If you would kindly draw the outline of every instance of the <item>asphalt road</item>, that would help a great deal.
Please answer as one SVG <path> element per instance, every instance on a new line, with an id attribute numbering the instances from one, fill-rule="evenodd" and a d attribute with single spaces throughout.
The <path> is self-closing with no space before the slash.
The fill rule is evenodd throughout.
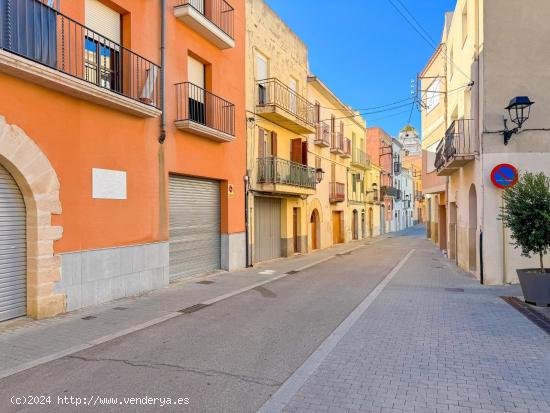
<path id="1" fill-rule="evenodd" d="M 414 245 L 416 237 L 422 237 L 422 230 L 413 230 L 356 250 L 349 255 L 343 255 L 309 269 L 217 303 L 193 313 L 180 316 L 163 323 L 23 372 L 0 381 L 0 412 L 55 412 L 59 411 L 122 412 L 255 412 L 392 269 Z M 124 398 L 148 396 L 173 399 L 188 398 L 189 404 L 160 407 L 160 399 L 156 406 L 126 405 Z M 99 397 L 117 397 L 117 405 L 88 406 L 58 405 L 59 396 L 86 398 L 87 402 L 100 403 Z M 50 395 L 51 404 L 39 406 L 15 406 L 10 403 L 11 396 Z"/>

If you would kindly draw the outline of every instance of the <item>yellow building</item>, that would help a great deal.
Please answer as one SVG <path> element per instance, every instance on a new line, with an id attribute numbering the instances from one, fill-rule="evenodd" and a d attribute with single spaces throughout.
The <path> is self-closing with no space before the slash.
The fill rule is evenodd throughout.
<path id="1" fill-rule="evenodd" d="M 315 169 L 308 166 L 307 136 L 316 131 L 315 107 L 307 100 L 308 74 L 308 52 L 306 46 L 262 0 L 246 0 L 247 41 L 246 82 L 247 122 L 247 170 L 248 184 L 249 262 L 258 262 L 280 257 L 284 257 L 307 251 L 308 221 L 306 198 L 315 194 L 316 181 Z"/>
<path id="2" fill-rule="evenodd" d="M 325 248 L 333 245 L 376 235 L 379 230 L 379 207 L 367 193 L 378 178 L 379 173 L 371 173 L 371 162 L 366 153 L 366 124 L 363 118 L 340 100 L 318 77 L 310 76 L 309 81 L 308 99 L 315 104 L 316 117 L 319 121 L 315 135 L 309 139 L 309 165 L 324 171 L 324 178 L 317 186 L 316 194 L 308 198 L 308 206 L 310 250 Z"/>
<path id="3" fill-rule="evenodd" d="M 550 110 L 550 85 L 547 68 L 550 60 L 546 51 L 550 30 L 547 21 L 550 10 L 550 3 L 546 0 L 531 0 L 529 6 L 514 0 L 457 0 L 454 12 L 447 13 L 441 44 L 423 74 L 423 82 L 428 83 L 430 75 L 436 74 L 441 80 L 440 88 L 446 93 L 439 99 L 431 92 L 435 87 L 426 84 L 423 100 L 426 107 L 423 117 L 423 129 L 425 142 L 427 166 L 447 183 L 427 185 L 427 178 L 423 184 L 439 197 L 432 205 L 437 206 L 440 244 L 448 252 L 449 258 L 487 284 L 499 284 L 517 282 L 516 269 L 536 266 L 535 262 L 524 257 L 512 246 L 509 232 L 497 217 L 502 203 L 502 190 L 492 184 L 490 176 L 494 167 L 503 163 L 513 164 L 520 172 L 543 172 L 550 176 L 550 134 L 547 130 Z M 512 140 L 505 145 L 502 130 L 516 127 L 506 109 L 511 99 L 527 96 L 536 103 L 531 110 L 529 120 L 521 127 L 521 133 L 512 135 Z M 434 156 L 433 145 L 438 142 Z"/>
<path id="4" fill-rule="evenodd" d="M 425 196 L 425 217 L 427 236 L 443 250 L 447 250 L 446 223 L 446 203 L 445 199 L 446 183 L 446 178 L 438 176 L 434 165 L 437 149 L 444 136 L 447 127 L 446 114 L 446 72 L 445 45 L 441 44 L 434 53 L 420 76 L 421 89 L 424 91 L 422 100 L 423 108 L 421 116 L 422 130 L 422 190 Z"/>

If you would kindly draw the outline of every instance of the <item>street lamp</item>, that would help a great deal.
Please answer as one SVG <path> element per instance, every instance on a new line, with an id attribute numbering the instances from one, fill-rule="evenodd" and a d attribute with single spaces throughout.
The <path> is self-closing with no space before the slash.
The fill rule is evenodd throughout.
<path id="1" fill-rule="evenodd" d="M 322 168 L 316 168 L 315 171 L 315 175 L 317 184 L 320 184 L 322 181 L 324 177 L 325 172 L 324 172 Z"/>
<path id="2" fill-rule="evenodd" d="M 504 124 L 505 130 L 502 132 L 504 137 L 504 144 L 507 145 L 513 135 L 518 133 L 524 123 L 529 119 L 531 106 L 535 103 L 530 100 L 528 96 L 517 96 L 511 100 L 509 105 L 504 109 L 508 110 L 509 116 L 511 121 L 517 126 L 513 129 L 509 131 L 507 124 L 507 120 L 508 119 L 504 118 Z"/>

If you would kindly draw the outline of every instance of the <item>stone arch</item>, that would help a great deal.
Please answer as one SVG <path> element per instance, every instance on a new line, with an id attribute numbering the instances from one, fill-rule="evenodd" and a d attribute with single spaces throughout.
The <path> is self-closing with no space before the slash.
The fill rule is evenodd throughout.
<path id="1" fill-rule="evenodd" d="M 62 209 L 59 194 L 60 184 L 56 173 L 48 159 L 35 142 L 19 127 L 7 124 L 5 118 L 0 115 L 0 164 L 9 171 L 18 185 L 23 196 L 26 208 L 27 242 L 27 315 L 37 319 L 53 316 L 65 311 L 66 305 L 66 295 L 55 292 L 55 283 L 61 279 L 61 260 L 59 256 L 54 255 L 53 243 L 62 237 L 62 227 L 52 225 L 52 216 L 60 214 Z"/>
<path id="2" fill-rule="evenodd" d="M 352 239 L 354 240 L 358 240 L 359 238 L 359 233 L 358 235 L 359 229 L 359 214 L 357 209 L 352 210 Z"/>

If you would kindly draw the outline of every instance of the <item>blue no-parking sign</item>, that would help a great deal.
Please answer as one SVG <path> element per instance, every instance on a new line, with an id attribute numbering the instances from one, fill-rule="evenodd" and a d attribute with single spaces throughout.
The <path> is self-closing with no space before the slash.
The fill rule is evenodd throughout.
<path id="1" fill-rule="evenodd" d="M 500 164 L 493 168 L 491 175 L 491 180 L 493 184 L 497 187 L 501 189 L 506 189 L 514 186 L 518 182 L 519 176 L 518 170 L 515 166 L 508 164 Z"/>

